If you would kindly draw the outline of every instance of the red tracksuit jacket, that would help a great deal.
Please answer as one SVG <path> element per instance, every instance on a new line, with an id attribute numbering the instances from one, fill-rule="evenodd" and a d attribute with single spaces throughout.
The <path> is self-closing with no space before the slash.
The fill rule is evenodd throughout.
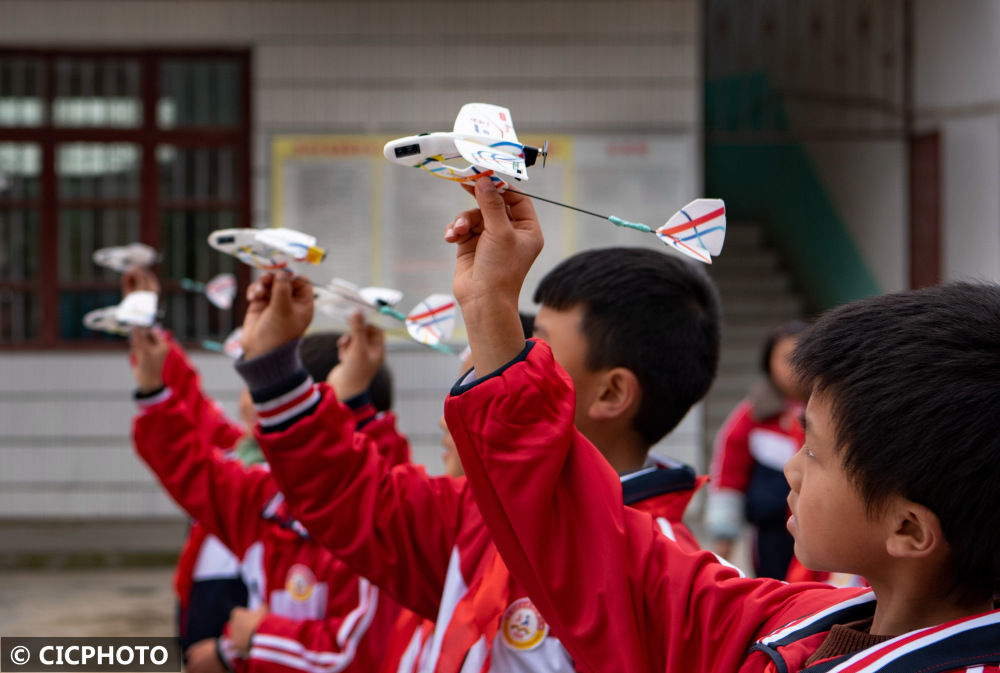
<path id="1" fill-rule="evenodd" d="M 174 499 L 211 534 L 223 541 L 240 559 L 252 609 L 264 601 L 270 610 L 252 637 L 249 659 L 235 662 L 240 671 L 330 673 L 346 670 L 375 671 L 384 651 L 386 637 L 399 609 L 376 588 L 308 537 L 303 528 L 291 516 L 268 469 L 261 467 L 246 468 L 213 448 L 206 438 L 212 434 L 197 424 L 185 397 L 166 388 L 158 396 L 141 401 L 142 409 L 133 426 L 136 449 Z M 394 431 L 394 417 L 390 414 L 371 421 L 367 426 L 393 461 L 398 459 L 401 446 Z"/>
<path id="2" fill-rule="evenodd" d="M 419 616 L 437 623 L 424 648 L 407 648 L 398 670 L 441 671 L 573 671 L 575 666 L 523 589 L 503 565 L 464 478 L 429 477 L 422 467 L 411 465 L 392 466 L 380 457 L 365 434 L 355 434 L 355 422 L 350 410 L 338 403 L 328 386 L 303 380 L 276 397 L 281 403 L 260 400 L 261 424 L 256 435 L 277 480 L 297 517 L 317 540 Z M 679 518 L 699 483 L 691 470 L 655 464 L 628 477 L 617 488 L 635 499 L 634 506 L 647 508 L 662 519 L 656 528 L 670 533 L 692 548 L 697 546 Z M 516 512 L 518 517 L 549 518 L 548 505 Z M 552 438 L 542 430 L 530 441 L 545 447 Z M 267 417 L 268 410 L 280 410 L 273 421 Z"/>
<path id="3" fill-rule="evenodd" d="M 617 477 L 593 446 L 573 428 L 574 389 L 544 343 L 529 342 L 520 356 L 499 371 L 467 386 L 456 386 L 446 404 L 445 415 L 483 515 L 508 567 L 582 670 L 603 673 L 622 671 L 641 673 L 793 673 L 804 670 L 852 673 L 973 670 L 978 663 L 995 672 L 1000 656 L 1000 612 L 992 612 L 903 635 L 857 653 L 803 668 L 833 624 L 853 622 L 873 612 L 874 598 L 868 589 L 840 589 L 818 584 L 788 584 L 775 580 L 745 578 L 710 552 L 687 552 L 665 537 L 648 514 L 624 507 Z M 545 443 L 527 440 L 544 432 Z"/>

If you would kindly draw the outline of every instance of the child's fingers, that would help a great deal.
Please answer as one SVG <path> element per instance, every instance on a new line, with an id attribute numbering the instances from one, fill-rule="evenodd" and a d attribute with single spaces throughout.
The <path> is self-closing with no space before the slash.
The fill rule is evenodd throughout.
<path id="1" fill-rule="evenodd" d="M 293 296 L 298 297 L 306 295 L 312 296 L 312 285 L 310 280 L 303 276 L 296 275 L 292 278 L 291 283 L 292 292 Z"/>
<path id="2" fill-rule="evenodd" d="M 260 277 L 257 281 L 253 282 L 247 289 L 247 298 L 248 302 L 258 301 L 262 300 L 266 301 L 270 291 L 270 287 L 273 280 L 273 274 L 267 273 Z"/>
<path id="3" fill-rule="evenodd" d="M 476 198 L 482 215 L 483 225 L 486 230 L 492 230 L 498 233 L 504 229 L 508 229 L 512 226 L 507 215 L 507 205 L 491 180 L 487 176 L 476 180 Z"/>
<path id="4" fill-rule="evenodd" d="M 281 308 L 290 306 L 292 297 L 292 284 L 291 279 L 288 274 L 282 273 L 274 275 L 271 287 L 271 298 L 269 305 Z"/>
<path id="5" fill-rule="evenodd" d="M 483 227 L 482 214 L 478 208 L 461 212 L 446 228 L 445 237 L 446 242 L 455 242 L 470 233 L 477 233 L 481 232 Z"/>
<path id="6" fill-rule="evenodd" d="M 353 338 L 355 336 L 363 338 L 365 333 L 367 324 L 363 314 L 361 311 L 355 311 L 350 316 L 349 321 L 350 333 Z"/>
<path id="7" fill-rule="evenodd" d="M 529 197 L 523 194 L 511 190 L 507 190 L 502 194 L 502 198 L 508 209 L 511 221 L 517 226 L 517 222 L 528 221 L 535 222 L 537 219 L 533 203 Z"/>

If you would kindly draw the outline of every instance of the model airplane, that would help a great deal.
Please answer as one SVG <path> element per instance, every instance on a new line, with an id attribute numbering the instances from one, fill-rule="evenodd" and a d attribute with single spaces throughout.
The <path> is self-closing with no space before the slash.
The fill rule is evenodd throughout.
<path id="1" fill-rule="evenodd" d="M 96 250 L 93 254 L 93 261 L 99 265 L 121 273 L 137 268 L 152 267 L 159 259 L 159 255 L 155 249 L 142 243 L 132 243 L 127 245 L 108 247 Z"/>
<path id="2" fill-rule="evenodd" d="M 157 293 L 150 291 L 135 291 L 128 294 L 119 305 L 105 307 L 88 312 L 83 319 L 84 326 L 95 331 L 102 331 L 110 334 L 127 336 L 133 327 L 152 327 L 157 317 Z"/>
<path id="3" fill-rule="evenodd" d="M 204 283 L 185 278 L 180 281 L 181 286 L 186 290 L 196 292 L 204 293 L 209 301 L 219 309 L 226 310 L 231 308 L 236 295 L 237 283 L 234 274 L 221 273 Z"/>
<path id="4" fill-rule="evenodd" d="M 517 140 L 509 109 L 482 103 L 469 103 L 461 108 L 453 131 L 416 135 L 390 141 L 384 148 L 384 156 L 392 162 L 425 169 L 435 176 L 471 185 L 478 177 L 489 176 L 501 191 L 508 189 L 532 198 L 568 208 L 606 220 L 617 226 L 654 234 L 670 247 L 689 257 L 710 264 L 712 256 L 720 254 L 724 243 L 726 224 L 724 203 L 718 199 L 696 199 L 673 215 L 663 226 L 656 228 L 613 215 L 604 215 L 511 188 L 496 172 L 522 181 L 528 179 L 526 168 L 534 164 L 540 154 L 545 159 L 548 153 L 547 144 L 541 149 L 523 145 Z M 458 167 L 443 162 L 463 158 L 469 165 Z"/>
<path id="5" fill-rule="evenodd" d="M 342 279 L 334 279 L 329 285 L 314 287 L 317 309 L 335 319 L 346 323 L 354 311 L 363 310 L 367 321 L 384 329 L 392 329 L 400 322 L 404 324 L 409 335 L 418 342 L 440 351 L 453 354 L 452 350 L 442 342 L 449 338 L 454 328 L 456 316 L 455 301 L 450 295 L 432 294 L 417 304 L 407 315 L 395 310 L 395 305 L 402 299 L 402 293 L 394 289 L 374 287 L 360 288 Z"/>
<path id="6" fill-rule="evenodd" d="M 471 185 L 482 174 L 488 174 L 501 191 L 509 186 L 496 173 L 524 181 L 528 180 L 527 167 L 534 165 L 540 155 L 544 164 L 548 151 L 547 142 L 541 149 L 520 143 L 514 130 L 510 111 L 503 107 L 482 103 L 469 103 L 462 107 L 456 119 L 453 131 L 428 133 L 401 138 L 388 142 L 384 147 L 384 155 L 390 161 L 407 166 L 422 168 L 434 176 Z M 463 159 L 468 165 L 455 165 L 444 162 Z"/>
<path id="7" fill-rule="evenodd" d="M 323 260 L 326 254 L 324 250 L 316 246 L 316 237 L 286 228 L 233 228 L 215 231 L 209 234 L 208 241 L 213 248 L 236 257 L 245 264 L 264 270 L 273 270 L 286 268 L 289 261 L 304 262 L 317 264 Z"/>

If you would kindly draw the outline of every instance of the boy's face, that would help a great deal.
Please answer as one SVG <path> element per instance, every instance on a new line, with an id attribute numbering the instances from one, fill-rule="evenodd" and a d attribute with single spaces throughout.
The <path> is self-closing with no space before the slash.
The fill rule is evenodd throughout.
<path id="1" fill-rule="evenodd" d="M 836 572 L 848 572 L 868 577 L 871 568 L 879 567 L 879 558 L 884 558 L 886 553 L 883 524 L 879 517 L 868 517 L 862 495 L 848 478 L 835 442 L 835 428 L 828 392 L 819 392 L 810 396 L 805 415 L 806 439 L 803 447 L 786 464 L 784 471 L 791 489 L 788 499 L 791 514 L 787 526 L 795 540 L 795 555 L 810 569 Z"/>
<path id="2" fill-rule="evenodd" d="M 600 393 L 600 372 L 594 372 L 586 366 L 587 343 L 582 330 L 583 308 L 580 304 L 568 310 L 560 311 L 542 305 L 534 320 L 534 336 L 544 340 L 549 345 L 558 364 L 568 373 L 574 384 L 576 396 L 576 402 L 574 423 L 583 435 L 589 437 L 595 436 L 587 431 L 593 423 L 586 412 Z"/>

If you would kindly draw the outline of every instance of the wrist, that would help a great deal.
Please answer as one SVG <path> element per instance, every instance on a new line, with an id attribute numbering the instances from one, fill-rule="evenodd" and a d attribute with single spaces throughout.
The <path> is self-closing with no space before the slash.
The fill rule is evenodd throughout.
<path id="1" fill-rule="evenodd" d="M 257 390 L 266 389 L 294 376 L 303 366 L 298 351 L 299 341 L 297 339 L 270 350 L 262 353 L 256 357 L 252 357 L 246 353 L 236 361 L 235 366 L 237 371 L 247 384 L 252 393 Z"/>
<path id="2" fill-rule="evenodd" d="M 496 370 L 515 358 L 524 349 L 525 339 L 516 303 L 493 301 L 474 306 L 469 314 L 463 305 L 463 314 L 469 338 L 469 344 L 477 374 L 482 375 Z"/>
<path id="3" fill-rule="evenodd" d="M 156 379 L 137 380 L 137 391 L 140 396 L 149 396 L 163 389 L 165 385 L 161 377 Z"/>

